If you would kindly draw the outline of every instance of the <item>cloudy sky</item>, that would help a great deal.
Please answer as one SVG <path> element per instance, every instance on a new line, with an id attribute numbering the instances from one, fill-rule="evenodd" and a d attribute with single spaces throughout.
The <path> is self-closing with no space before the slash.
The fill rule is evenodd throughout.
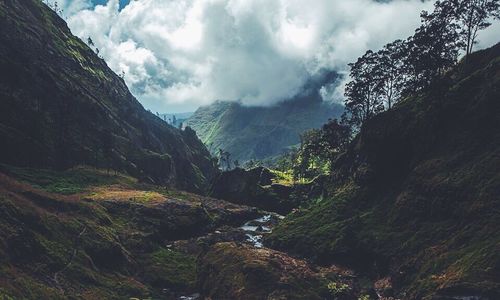
<path id="1" fill-rule="evenodd" d="M 110 67 L 117 73 L 125 72 L 125 79 L 132 92 L 145 107 L 158 112 L 174 112 L 193 111 L 199 106 L 218 100 L 237 100 L 249 105 L 268 105 L 290 97 L 300 91 L 307 79 L 323 70 L 346 71 L 346 65 L 369 49 L 376 49 L 395 39 L 408 37 L 419 24 L 420 10 L 432 8 L 433 1 L 407 0 L 395 0 L 387 3 L 370 0 L 120 0 L 63 0 L 58 3 L 64 7 L 64 14 L 73 33 L 85 40 L 91 37 Z M 479 36 L 481 48 L 498 42 L 500 27 L 496 22 L 490 29 Z M 334 92 L 324 97 L 337 98 Z"/>

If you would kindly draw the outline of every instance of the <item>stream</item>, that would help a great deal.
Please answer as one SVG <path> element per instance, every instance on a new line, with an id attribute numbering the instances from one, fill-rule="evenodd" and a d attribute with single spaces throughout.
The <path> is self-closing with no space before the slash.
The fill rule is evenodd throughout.
<path id="1" fill-rule="evenodd" d="M 248 221 L 238 228 L 244 232 L 246 237 L 246 242 L 252 245 L 257 248 L 263 248 L 263 236 L 272 232 L 272 229 L 277 225 L 280 220 L 284 219 L 284 216 L 275 213 L 265 212 L 265 214 L 258 218 L 254 219 Z M 202 296 L 198 293 L 187 296 L 181 296 L 177 299 L 182 300 L 200 300 Z"/>
<path id="2" fill-rule="evenodd" d="M 240 227 L 244 232 L 247 238 L 246 241 L 252 245 L 257 248 L 263 248 L 263 236 L 271 232 L 273 227 L 278 224 L 279 220 L 281 220 L 285 217 L 274 213 L 269 213 L 265 215 L 256 219 L 250 220 Z"/>

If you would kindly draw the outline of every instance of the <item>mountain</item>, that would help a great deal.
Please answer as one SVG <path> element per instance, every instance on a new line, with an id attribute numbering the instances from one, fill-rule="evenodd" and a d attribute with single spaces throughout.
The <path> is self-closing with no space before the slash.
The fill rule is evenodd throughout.
<path id="1" fill-rule="evenodd" d="M 12 165 L 42 168 L 65 169 L 82 164 L 125 171 L 132 175 L 157 184 L 172 185 L 192 191 L 203 191 L 212 177 L 217 171 L 213 164 L 209 153 L 191 129 L 181 131 L 169 125 L 153 114 L 145 110 L 129 91 L 123 80 L 118 76 L 80 39 L 72 35 L 65 22 L 38 0 L 0 1 L 0 138 L 2 142 L 0 149 L 0 162 Z"/>
<path id="2" fill-rule="evenodd" d="M 169 124 L 177 128 L 182 127 L 183 125 L 189 117 L 193 115 L 194 112 L 187 112 L 183 113 L 160 113 L 162 114 L 157 113 L 157 117 L 158 116 L 163 120 Z"/>
<path id="3" fill-rule="evenodd" d="M 207 106 L 200 107 L 187 121 L 187 125 L 194 129 L 199 137 L 213 154 L 217 153 L 219 148 L 229 152 L 233 160 L 244 162 L 250 160 L 264 160 L 279 155 L 300 142 L 300 134 L 309 129 L 321 127 L 328 119 L 339 117 L 343 111 L 342 105 L 324 102 L 319 93 L 319 89 L 314 89 L 293 98 L 270 107 L 255 107 L 245 106 L 237 102 L 231 102 L 219 101 Z"/>
<path id="4" fill-rule="evenodd" d="M 329 192 L 316 200 L 310 207 L 305 206 L 290 215 L 274 229 L 266 244 L 326 265 L 336 263 L 352 267 L 374 280 L 380 291 L 379 296 L 406 299 L 500 299 L 500 132 L 500 43 L 492 48 L 474 53 L 426 90 L 402 101 L 392 109 L 376 116 L 366 122 L 348 150 L 334 161 L 331 175 L 325 186 Z"/>

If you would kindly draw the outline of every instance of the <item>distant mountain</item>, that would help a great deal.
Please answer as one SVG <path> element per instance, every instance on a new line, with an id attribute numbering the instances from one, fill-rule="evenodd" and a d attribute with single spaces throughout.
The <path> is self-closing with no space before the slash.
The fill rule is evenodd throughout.
<path id="1" fill-rule="evenodd" d="M 216 171 L 208 151 L 191 130 L 181 131 L 168 125 L 155 115 L 145 110 L 129 91 L 123 80 L 118 76 L 84 43 L 72 34 L 63 20 L 39 0 L 0 1 L 0 139 L 2 143 L 0 150 L 0 163 L 20 166 L 64 169 L 80 164 L 84 164 L 117 169 L 151 182 L 172 185 L 189 190 L 198 191 L 203 190 Z"/>
<path id="2" fill-rule="evenodd" d="M 330 118 L 340 117 L 344 108 L 338 104 L 323 102 L 318 89 L 314 88 L 294 98 L 270 107 L 249 107 L 236 102 L 219 101 L 207 106 L 200 107 L 187 121 L 187 125 L 193 128 L 198 136 L 202 140 L 212 153 L 216 153 L 220 148 L 231 153 L 232 159 L 243 162 L 253 159 L 261 160 L 268 159 L 281 154 L 291 147 L 299 143 L 301 133 L 312 128 L 319 128 Z"/>
<path id="3" fill-rule="evenodd" d="M 186 120 L 194 114 L 194 112 L 186 112 L 182 113 L 157 113 L 157 117 L 158 116 L 167 123 L 177 128 L 182 127 Z"/>

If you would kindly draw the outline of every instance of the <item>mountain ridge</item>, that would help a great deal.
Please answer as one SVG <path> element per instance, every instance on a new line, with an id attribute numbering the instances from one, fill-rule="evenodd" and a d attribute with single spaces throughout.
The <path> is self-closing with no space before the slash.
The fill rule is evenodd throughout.
<path id="1" fill-rule="evenodd" d="M 118 76 L 84 43 L 72 34 L 63 20 L 43 3 L 35 0 L 23 1 L 12 0 L 0 2 L 0 36 L 3 42 L 0 48 L 0 134 L 6 143 L 0 150 L 0 162 L 20 166 L 64 169 L 80 164 L 92 165 L 125 171 L 144 180 L 160 184 L 171 185 L 194 191 L 205 191 L 212 176 L 218 172 L 207 150 L 190 130 L 180 131 L 170 126 L 143 108 L 130 92 L 122 79 Z"/>
<path id="2" fill-rule="evenodd" d="M 233 160 L 244 162 L 251 160 L 262 160 L 271 159 L 282 154 L 300 142 L 300 134 L 307 130 L 321 127 L 329 118 L 339 118 L 343 111 L 343 107 L 338 104 L 324 102 L 317 90 L 296 97 L 269 107 L 259 107 L 245 106 L 238 102 L 218 101 L 210 105 L 199 108 L 187 121 L 187 125 L 193 128 L 201 139 L 214 155 L 220 149 L 229 152 Z"/>

